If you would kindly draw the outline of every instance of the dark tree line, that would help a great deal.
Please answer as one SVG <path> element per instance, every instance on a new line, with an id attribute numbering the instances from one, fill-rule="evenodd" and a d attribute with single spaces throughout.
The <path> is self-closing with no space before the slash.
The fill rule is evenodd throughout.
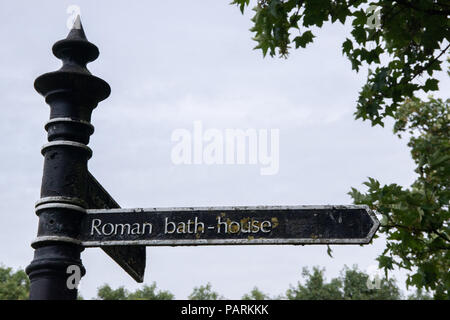
<path id="1" fill-rule="evenodd" d="M 405 298 L 401 291 L 398 287 L 395 280 L 383 278 L 374 279 L 355 266 L 351 268 L 345 267 L 341 272 L 340 276 L 327 281 L 325 277 L 325 270 L 314 266 L 311 271 L 305 267 L 302 271 L 302 280 L 288 288 L 284 294 L 272 295 L 263 292 L 256 287 L 242 296 L 241 300 L 275 300 L 279 299 L 300 300 L 396 300 Z M 103 300 L 171 300 L 176 298 L 170 291 L 158 289 L 155 282 L 149 285 L 144 285 L 132 292 L 122 287 L 114 289 L 107 284 L 98 288 L 97 296 L 92 299 Z M 29 288 L 29 282 L 28 278 L 23 270 L 14 271 L 10 268 L 0 266 L 0 300 L 24 300 L 28 298 Z M 217 300 L 226 298 L 213 289 L 210 283 L 198 287 L 194 287 L 192 293 L 188 296 L 188 300 Z M 412 295 L 405 297 L 409 299 L 432 299 L 428 294 L 419 291 Z M 83 299 L 80 295 L 79 299 Z"/>

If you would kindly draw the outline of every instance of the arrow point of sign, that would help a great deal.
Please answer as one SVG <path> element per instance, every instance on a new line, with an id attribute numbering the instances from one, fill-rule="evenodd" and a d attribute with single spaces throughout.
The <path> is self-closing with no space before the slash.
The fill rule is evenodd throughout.
<path id="1" fill-rule="evenodd" d="M 380 225 L 380 223 L 376 216 L 375 212 L 370 209 L 369 206 L 365 205 L 363 205 L 364 208 L 371 219 L 373 223 L 373 224 L 366 238 L 367 242 L 364 244 L 369 244 L 372 240 L 374 236 Z"/>

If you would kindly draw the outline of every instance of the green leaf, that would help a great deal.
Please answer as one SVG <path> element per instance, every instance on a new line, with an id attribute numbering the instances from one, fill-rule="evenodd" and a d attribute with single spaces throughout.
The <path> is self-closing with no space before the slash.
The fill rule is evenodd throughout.
<path id="1" fill-rule="evenodd" d="M 242 14 L 244 13 L 244 11 L 245 7 L 249 5 L 250 0 L 234 0 L 230 3 L 231 5 L 236 4 L 238 6 Z"/>
<path id="2" fill-rule="evenodd" d="M 435 79 L 427 79 L 425 85 L 424 84 L 423 89 L 425 92 L 432 91 L 436 91 L 440 88 L 438 86 L 439 80 Z"/>
<path id="3" fill-rule="evenodd" d="M 309 29 L 308 31 L 304 32 L 301 36 L 297 36 L 294 40 L 296 47 L 296 48 L 301 47 L 305 48 L 307 44 L 313 42 L 314 37 L 315 37 Z"/>
<path id="4" fill-rule="evenodd" d="M 327 253 L 329 257 L 333 258 L 332 254 L 332 250 L 330 246 L 328 244 L 327 246 Z"/>
<path id="5" fill-rule="evenodd" d="M 345 42 L 342 45 L 342 49 L 343 53 L 349 54 L 350 52 L 353 48 L 353 44 L 351 40 L 347 38 Z"/>
<path id="6" fill-rule="evenodd" d="M 367 39 L 367 35 L 366 31 L 363 26 L 358 26 L 360 27 L 355 27 L 351 33 L 356 41 L 357 42 L 364 45 Z"/>

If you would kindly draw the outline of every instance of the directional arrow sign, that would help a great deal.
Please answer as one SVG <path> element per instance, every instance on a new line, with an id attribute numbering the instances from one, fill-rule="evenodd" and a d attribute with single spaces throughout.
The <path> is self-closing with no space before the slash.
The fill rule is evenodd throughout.
<path id="1" fill-rule="evenodd" d="M 85 247 L 132 245 L 161 246 L 202 245 L 219 245 L 286 244 L 368 244 L 379 226 L 379 222 L 374 213 L 369 210 L 367 206 L 348 205 L 350 206 L 272 206 L 238 207 L 172 208 L 89 210 L 82 223 L 82 229 L 80 239 Z"/>

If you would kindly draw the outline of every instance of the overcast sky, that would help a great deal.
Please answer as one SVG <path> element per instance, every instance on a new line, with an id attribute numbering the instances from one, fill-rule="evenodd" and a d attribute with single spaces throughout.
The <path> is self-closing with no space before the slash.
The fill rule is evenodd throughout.
<path id="1" fill-rule="evenodd" d="M 405 141 L 397 139 L 391 132 L 391 123 L 383 129 L 354 119 L 355 102 L 367 73 L 355 74 L 340 48 L 349 29 L 338 25 L 327 25 L 317 33 L 316 42 L 305 50 L 293 50 L 288 60 L 263 58 L 261 52 L 252 50 L 250 13 L 242 16 L 237 8 L 229 5 L 230 0 L 216 1 L 28 1 L 18 0 L 0 2 L 0 109 L 1 161 L 0 166 L 0 262 L 13 268 L 26 267 L 33 258 L 30 243 L 36 236 L 38 219 L 34 213 L 34 204 L 39 198 L 43 159 L 39 150 L 46 141 L 46 134 L 43 127 L 49 116 L 49 108 L 33 88 L 33 80 L 40 74 L 58 69 L 61 62 L 50 53 L 52 44 L 67 35 L 67 6 L 74 3 L 81 8 L 82 22 L 89 40 L 100 48 L 100 58 L 88 66 L 91 72 L 107 81 L 112 89 L 111 96 L 94 110 L 92 122 L 96 129 L 89 145 L 95 153 L 89 163 L 89 169 L 122 207 L 168 207 L 177 206 L 351 204 L 350 187 L 363 188 L 362 183 L 369 175 L 385 183 L 396 183 L 407 186 L 414 181 L 413 164 Z M 291 246 L 147 247 L 146 284 L 156 281 L 159 288 L 170 290 L 178 299 L 187 298 L 193 287 L 209 283 L 226 298 L 238 299 L 255 286 L 272 295 L 280 294 L 300 279 L 302 266 L 326 266 L 328 279 L 337 275 L 344 265 L 358 264 L 362 271 L 378 263 L 374 260 L 384 247 L 384 239 L 378 239 L 370 246 L 333 246 L 334 258 L 327 257 L 326 246 Z M 280 129 L 280 165 L 278 174 L 262 176 L 257 165 L 174 165 L 170 156 L 172 148 L 171 133 L 180 128 L 191 130 L 196 119 L 202 121 L 204 128 Z M 105 283 L 134 289 L 140 287 L 100 249 L 86 249 L 82 255 L 87 274 L 81 282 L 81 293 L 86 299 L 95 296 L 97 287 Z M 448 87 L 449 81 L 442 76 L 441 88 Z M 403 283 L 404 273 L 394 273 Z"/>

